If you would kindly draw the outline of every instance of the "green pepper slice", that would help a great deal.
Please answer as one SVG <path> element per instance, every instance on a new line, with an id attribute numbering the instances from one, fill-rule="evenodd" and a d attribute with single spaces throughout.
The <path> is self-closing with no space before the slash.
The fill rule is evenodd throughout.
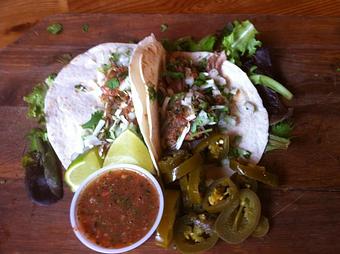
<path id="1" fill-rule="evenodd" d="M 179 182 L 182 195 L 182 197 L 184 208 L 189 209 L 193 208 L 192 207 L 192 204 L 190 198 L 189 200 L 188 188 L 189 184 L 188 183 L 188 175 L 186 175 L 179 179 Z"/>
<path id="2" fill-rule="evenodd" d="M 258 188 L 258 184 L 256 180 L 249 178 L 244 175 L 242 175 L 238 173 L 234 173 L 230 178 L 237 186 L 240 189 L 248 188 L 256 192 Z"/>
<path id="3" fill-rule="evenodd" d="M 215 133 L 200 142 L 195 148 L 193 152 L 196 153 L 201 153 L 205 151 L 209 152 L 208 153 L 208 158 L 214 160 L 220 160 L 226 158 L 229 150 L 229 137 L 223 134 L 219 133 Z"/>
<path id="4" fill-rule="evenodd" d="M 218 236 L 213 229 L 213 221 L 208 215 L 204 214 L 190 214 L 182 217 L 177 221 L 175 231 L 174 237 L 174 241 L 178 250 L 182 253 L 196 253 L 208 250 L 214 246 L 218 240 Z"/>
<path id="5" fill-rule="evenodd" d="M 159 168 L 161 173 L 165 174 L 169 172 L 190 157 L 190 156 L 187 151 L 183 150 L 179 150 L 177 151 L 176 151 L 170 155 L 164 157 L 158 162 Z"/>
<path id="6" fill-rule="evenodd" d="M 262 215 L 258 224 L 256 228 L 252 234 L 253 237 L 257 237 L 259 238 L 265 236 L 268 232 L 270 227 L 269 223 L 268 218 Z"/>
<path id="7" fill-rule="evenodd" d="M 228 177 L 224 177 L 214 181 L 209 187 L 203 200 L 203 209 L 210 213 L 216 213 L 220 212 L 224 209 L 226 209 L 232 205 L 236 201 L 239 199 L 239 192 L 237 187 Z"/>
<path id="8" fill-rule="evenodd" d="M 186 160 L 182 163 L 163 175 L 163 177 L 166 183 L 170 183 L 175 181 L 179 179 L 189 173 L 193 170 L 199 168 L 203 164 L 203 160 L 200 154 L 195 154 Z"/>
<path id="9" fill-rule="evenodd" d="M 239 205 L 234 205 L 234 207 L 225 210 L 220 214 L 215 223 L 215 228 L 218 235 L 225 241 L 231 244 L 238 244 L 242 242 L 252 234 L 257 226 L 261 215 L 261 206 L 260 201 L 255 192 L 249 189 L 242 189 L 240 193 Z"/>
<path id="10" fill-rule="evenodd" d="M 180 203 L 180 191 L 176 190 L 165 190 L 164 195 L 164 199 L 165 203 L 164 206 L 164 210 L 162 218 L 156 232 L 155 240 L 157 245 L 164 248 L 168 248 L 173 238 L 173 229 Z"/>
<path id="11" fill-rule="evenodd" d="M 266 171 L 265 167 L 260 166 L 253 164 L 248 163 L 247 165 L 242 164 L 239 162 L 235 160 L 231 160 L 230 163 L 230 168 L 242 175 L 244 175 L 250 178 L 263 183 L 271 186 L 276 187 L 278 186 L 278 179 L 276 175 Z"/>
<path id="12" fill-rule="evenodd" d="M 202 204 L 202 198 L 199 190 L 199 186 L 201 181 L 202 168 L 200 167 L 199 167 L 195 169 L 188 174 L 188 197 L 191 204 L 196 208 L 200 207 Z"/>

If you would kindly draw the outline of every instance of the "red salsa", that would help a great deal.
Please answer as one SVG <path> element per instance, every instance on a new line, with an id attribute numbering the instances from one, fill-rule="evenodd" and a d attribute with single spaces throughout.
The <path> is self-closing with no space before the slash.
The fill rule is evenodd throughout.
<path id="1" fill-rule="evenodd" d="M 110 171 L 102 175 L 87 186 L 81 194 L 77 206 L 77 218 L 79 226 L 79 230 L 85 234 L 89 240 L 105 248 L 120 248 L 128 246 L 140 240 L 151 228 L 157 216 L 159 208 L 159 199 L 157 191 L 153 184 L 147 178 L 140 174 L 129 170 L 123 170 Z"/>

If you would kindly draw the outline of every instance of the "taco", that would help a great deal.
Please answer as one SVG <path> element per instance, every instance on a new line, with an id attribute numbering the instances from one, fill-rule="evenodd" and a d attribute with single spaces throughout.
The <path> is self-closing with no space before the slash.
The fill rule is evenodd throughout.
<path id="1" fill-rule="evenodd" d="M 147 62 L 145 67 L 139 63 L 139 76 L 153 75 L 153 82 L 144 81 L 144 87 L 138 86 L 143 91 L 138 94 L 143 97 L 139 101 L 145 101 L 144 106 L 150 101 L 150 90 L 159 97 L 159 114 L 154 110 L 148 110 L 146 106 L 144 117 L 148 118 L 149 126 L 157 127 L 159 121 L 159 140 L 161 140 L 161 147 L 158 151 L 169 152 L 191 146 L 216 131 L 227 134 L 231 140 L 230 151 L 233 157 L 241 157 L 248 162 L 259 163 L 268 141 L 268 131 L 269 125 L 268 114 L 256 89 L 247 76 L 239 67 L 227 60 L 224 52 L 219 53 L 201 52 L 173 52 L 166 56 L 166 67 L 162 70 L 158 62 L 165 57 L 164 49 L 157 48 L 158 54 L 153 56 L 157 60 L 157 68 L 150 72 L 153 61 Z M 141 59 L 147 55 L 152 55 L 149 50 L 145 50 L 137 56 Z M 159 45 L 152 36 L 153 45 Z M 137 57 L 132 59 L 132 63 L 138 61 Z"/>
<path id="2" fill-rule="evenodd" d="M 131 89 L 131 85 L 128 74 L 128 68 L 131 56 L 136 47 L 136 44 L 114 43 L 105 43 L 96 46 L 81 54 L 76 57 L 66 66 L 60 71 L 46 95 L 44 108 L 46 120 L 46 126 L 49 140 L 63 166 L 67 168 L 76 156 L 93 147 L 100 145 L 103 154 L 112 141 L 116 138 L 126 129 L 131 129 L 139 134 L 139 126 L 136 119 L 134 103 L 132 99 Z"/>
<path id="3" fill-rule="evenodd" d="M 129 71 L 129 75 L 132 83 L 132 97 L 133 101 L 136 106 L 136 117 L 138 122 L 146 144 L 150 151 L 151 156 L 155 166 L 157 167 L 157 162 L 160 158 L 161 154 L 158 114 L 158 98 L 157 93 L 160 79 L 160 75 L 163 71 L 165 63 L 165 51 L 161 43 L 157 41 L 153 35 L 151 35 L 139 42 L 131 60 Z M 146 122 L 149 124 L 141 124 Z"/>

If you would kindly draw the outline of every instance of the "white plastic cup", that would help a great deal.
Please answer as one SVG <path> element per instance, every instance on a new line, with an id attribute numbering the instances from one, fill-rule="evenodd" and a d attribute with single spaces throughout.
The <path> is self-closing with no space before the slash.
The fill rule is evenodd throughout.
<path id="1" fill-rule="evenodd" d="M 74 232 L 77 237 L 84 245 L 93 250 L 102 253 L 121 253 L 129 251 L 136 248 L 141 245 L 150 238 L 158 226 L 162 217 L 163 212 L 164 208 L 164 199 L 162 190 L 158 182 L 154 176 L 150 172 L 145 169 L 135 165 L 129 164 L 113 164 L 102 168 L 96 171 L 92 174 L 83 182 L 75 193 L 72 200 L 70 210 L 70 221 Z M 153 185 L 158 193 L 159 205 L 159 210 L 153 225 L 146 235 L 136 242 L 129 246 L 121 248 L 106 248 L 98 245 L 90 240 L 78 229 L 77 212 L 77 208 L 78 200 L 83 190 L 93 181 L 102 175 L 110 171 L 122 170 L 129 170 L 140 174 L 147 178 Z"/>

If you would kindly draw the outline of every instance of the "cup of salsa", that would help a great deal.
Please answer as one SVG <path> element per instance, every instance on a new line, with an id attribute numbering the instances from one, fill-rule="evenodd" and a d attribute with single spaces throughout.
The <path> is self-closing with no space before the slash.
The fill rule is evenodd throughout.
<path id="1" fill-rule="evenodd" d="M 164 207 L 164 202 L 162 190 L 158 182 L 154 176 L 146 170 L 138 166 L 127 164 L 114 164 L 105 167 L 95 172 L 86 179 L 77 190 L 72 200 L 70 211 L 70 221 L 75 234 L 82 243 L 91 249 L 103 253 L 122 253 L 133 249 L 144 243 L 153 233 L 156 229 L 161 219 Z"/>

